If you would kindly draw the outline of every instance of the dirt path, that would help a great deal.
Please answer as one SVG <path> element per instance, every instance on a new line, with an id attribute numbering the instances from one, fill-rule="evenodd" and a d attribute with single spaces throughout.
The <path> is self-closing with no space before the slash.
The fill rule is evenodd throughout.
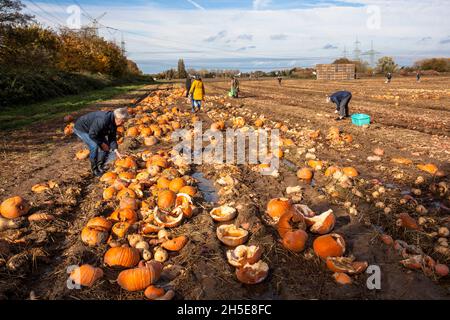
<path id="1" fill-rule="evenodd" d="M 17 265 L 14 269 L 2 267 L 7 261 L 0 259 L 0 298 L 23 299 L 29 298 L 30 291 L 47 287 L 49 282 L 54 280 L 56 267 L 62 262 L 64 253 L 71 245 L 72 240 L 80 237 L 75 228 L 81 225 L 85 218 L 81 208 L 83 204 L 91 201 L 89 194 L 94 188 L 95 181 L 90 174 L 89 165 L 84 161 L 75 161 L 75 153 L 84 148 L 83 143 L 75 137 L 65 138 L 62 132 L 65 125 L 63 119 L 34 125 L 28 128 L 11 132 L 0 132 L 0 198 L 4 199 L 12 195 L 20 195 L 30 200 L 33 207 L 31 213 L 48 213 L 57 216 L 57 221 L 48 223 L 42 222 L 29 226 L 28 222 L 23 221 L 21 229 L 3 231 L 0 244 L 0 258 L 17 254 Z M 172 86 L 150 85 L 106 101 L 92 105 L 74 114 L 75 117 L 88 112 L 101 109 L 112 109 L 134 105 L 153 91 Z M 43 194 L 36 194 L 31 191 L 32 185 L 54 180 L 59 186 Z M 36 294 L 42 297 L 43 293 L 38 290 Z"/>

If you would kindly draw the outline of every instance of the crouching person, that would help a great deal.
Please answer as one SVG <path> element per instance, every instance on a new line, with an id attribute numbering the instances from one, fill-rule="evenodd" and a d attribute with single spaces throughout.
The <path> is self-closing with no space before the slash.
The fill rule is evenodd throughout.
<path id="1" fill-rule="evenodd" d="M 347 91 L 339 91 L 329 96 L 327 96 L 327 103 L 331 103 L 331 102 L 336 104 L 336 109 L 335 113 L 339 114 L 339 117 L 336 119 L 337 121 L 342 120 L 350 116 L 349 111 L 349 104 L 352 98 L 352 96 L 351 92 Z"/>
<path id="2" fill-rule="evenodd" d="M 96 177 L 103 175 L 105 171 L 104 166 L 114 161 L 117 157 L 122 158 L 122 157 L 118 150 L 117 135 L 117 127 L 123 125 L 129 116 L 127 108 L 116 109 L 116 110 L 107 112 L 103 111 L 91 112 L 79 118 L 75 124 L 74 133 L 88 146 L 90 153 L 91 170 Z"/>

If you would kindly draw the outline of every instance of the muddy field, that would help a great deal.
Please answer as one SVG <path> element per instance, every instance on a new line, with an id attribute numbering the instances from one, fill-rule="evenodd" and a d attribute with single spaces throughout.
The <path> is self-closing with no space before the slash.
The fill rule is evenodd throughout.
<path id="1" fill-rule="evenodd" d="M 279 169 L 270 175 L 261 175 L 259 164 L 225 165 L 207 163 L 192 165 L 168 161 L 157 174 L 134 176 L 156 166 L 147 159 L 156 154 L 168 159 L 174 143 L 170 140 L 171 126 L 192 129 L 193 121 L 186 99 L 176 85 L 149 86 L 144 90 L 92 107 L 85 111 L 122 106 L 137 107 L 133 119 L 126 124 L 121 150 L 136 161 L 136 167 L 114 167 L 115 173 L 130 172 L 138 201 L 137 218 L 126 233 L 143 233 L 143 227 L 154 224 L 154 208 L 164 187 L 157 180 L 164 176 L 173 180 L 178 175 L 199 191 L 192 199 L 196 209 L 191 217 L 187 214 L 180 226 L 168 229 L 171 237 L 186 236 L 189 241 L 181 250 L 169 251 L 160 276 L 155 285 L 175 294 L 173 299 L 448 299 L 450 295 L 450 277 L 440 275 L 442 267 L 450 263 L 448 243 L 450 223 L 450 101 L 449 78 L 437 77 L 423 80 L 419 85 L 413 78 L 400 78 L 388 85 L 379 79 L 344 82 L 320 82 L 305 80 L 285 80 L 280 88 L 275 80 L 241 81 L 241 98 L 227 98 L 228 82 L 206 82 L 207 107 L 197 116 L 205 129 L 248 129 L 259 127 L 280 129 L 283 143 Z M 0 232 L 0 299 L 145 299 L 142 289 L 132 292 L 122 289 L 115 279 L 122 270 L 105 265 L 104 256 L 109 247 L 128 245 L 126 237 L 113 237 L 106 243 L 89 246 L 81 240 L 81 231 L 93 217 L 110 217 L 121 203 L 116 198 L 105 200 L 103 194 L 108 185 L 91 177 L 88 160 L 76 160 L 75 153 L 83 149 L 83 144 L 74 137 L 64 137 L 64 119 L 14 132 L 1 133 L 0 158 L 0 201 L 17 194 L 32 203 L 28 214 L 47 213 L 55 218 L 50 221 L 29 221 L 26 216 L 18 219 L 16 227 Z M 327 233 L 337 233 L 345 239 L 345 255 L 381 269 L 381 289 L 369 291 L 366 282 L 370 275 L 364 272 L 350 276 L 351 284 L 338 284 L 324 262 L 313 250 L 313 243 L 319 236 L 307 228 L 306 248 L 297 253 L 287 250 L 281 240 L 276 223 L 266 212 L 269 201 L 275 198 L 289 198 L 291 205 L 306 205 L 318 215 L 332 208 L 336 226 Z M 234 224 L 250 233 L 245 244 L 259 246 L 263 251 L 261 259 L 270 267 L 267 276 L 260 284 L 243 284 L 227 260 L 227 248 L 216 236 L 216 228 L 223 224 L 214 222 L 209 213 L 212 209 L 225 204 L 237 209 L 237 217 L 226 224 Z M 325 104 L 325 95 L 343 89 L 353 92 L 350 113 L 369 113 L 374 121 L 369 127 L 354 127 L 349 121 L 335 122 L 334 106 Z M 89 264 L 102 270 L 103 276 L 90 287 L 68 289 L 68 267 Z M 150 231 L 144 237 L 151 253 L 164 242 Z M 354 177 L 344 174 L 329 174 L 329 167 L 353 167 L 359 174 Z M 143 127 L 159 124 L 162 132 L 152 129 L 150 136 L 157 136 L 157 140 L 145 143 Z M 308 167 L 315 172 L 312 180 L 299 180 L 297 170 Z M 49 188 L 41 193 L 32 192 L 32 187 L 42 182 Z M 422 170 L 416 165 L 433 164 Z M 397 241 L 390 245 L 388 235 Z M 137 127 L 136 138 L 130 130 Z"/>

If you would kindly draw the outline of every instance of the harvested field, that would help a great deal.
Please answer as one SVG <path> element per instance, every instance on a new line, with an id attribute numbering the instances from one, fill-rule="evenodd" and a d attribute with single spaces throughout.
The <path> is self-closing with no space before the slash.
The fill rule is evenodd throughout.
<path id="1" fill-rule="evenodd" d="M 129 222 L 128 235 L 140 233 L 154 261 L 157 248 L 169 246 L 166 237 L 146 230 L 158 231 L 168 220 L 183 216 L 181 224 L 173 228 L 166 227 L 170 239 L 185 235 L 189 241 L 180 249 L 160 251 L 162 264 L 139 262 L 142 268 L 164 268 L 153 284 L 174 295 L 177 299 L 450 299 L 450 279 L 439 271 L 450 263 L 448 243 L 450 224 L 450 102 L 449 77 L 426 78 L 419 84 L 412 78 L 399 78 L 389 85 L 378 79 L 337 82 L 321 82 L 305 80 L 284 80 L 281 88 L 275 80 L 241 82 L 241 98 L 227 98 L 228 82 L 206 82 L 207 103 L 204 111 L 196 115 L 206 131 L 213 125 L 217 132 L 227 129 L 280 128 L 283 143 L 279 169 L 271 175 L 262 175 L 258 164 L 214 164 L 206 162 L 189 165 L 174 154 L 170 135 L 178 127 L 192 130 L 194 120 L 182 90 L 175 85 L 150 86 L 120 99 L 93 106 L 82 113 L 104 107 L 133 106 L 133 117 L 125 126 L 121 148 L 137 165 L 116 165 L 112 168 L 121 178 L 138 200 L 137 217 L 131 220 L 111 216 L 121 204 L 114 194 L 110 200 L 104 200 L 104 191 L 109 185 L 90 176 L 88 160 L 75 160 L 75 153 L 85 147 L 74 137 L 63 137 L 64 119 L 14 132 L 2 133 L 0 149 L 0 201 L 18 195 L 31 202 L 29 214 L 44 213 L 53 215 L 54 220 L 31 222 L 25 217 L 18 219 L 20 226 L 0 232 L 0 299 L 144 299 L 144 287 L 131 293 L 116 281 L 122 269 L 105 265 L 104 254 L 112 247 L 131 245 L 129 237 L 105 230 L 112 238 L 90 247 L 80 238 L 83 229 L 93 217 L 106 217 L 114 224 Z M 299 204 L 307 206 L 317 215 L 332 209 L 336 224 L 324 233 L 337 233 L 345 239 L 345 256 L 381 268 L 381 287 L 377 290 L 368 289 L 367 281 L 371 274 L 364 272 L 350 272 L 351 284 L 339 285 L 324 261 L 313 248 L 313 242 L 320 236 L 311 229 L 310 216 L 300 213 Z M 249 233 L 244 244 L 259 246 L 262 251 L 261 259 L 270 267 L 267 276 L 260 284 L 243 284 L 236 275 L 237 268 L 226 261 L 228 248 L 217 238 L 216 229 L 223 224 L 233 224 Z M 305 249 L 295 253 L 287 249 L 280 236 L 279 226 L 267 212 L 268 203 L 275 198 L 289 198 L 289 207 L 309 225 L 292 224 L 307 234 Z M 354 93 L 349 112 L 370 114 L 374 123 L 364 128 L 351 125 L 350 121 L 334 122 L 334 106 L 325 103 L 325 95 L 343 89 Z M 192 199 L 192 205 L 184 201 L 179 210 L 162 210 L 162 190 L 168 189 L 161 176 L 172 181 L 179 177 L 199 191 Z M 68 288 L 69 267 L 84 264 L 102 269 L 103 275 L 90 287 Z M 212 209 L 225 204 L 236 209 L 236 217 L 229 222 L 215 222 L 209 214 Z M 314 178 L 306 181 L 298 179 L 297 170 L 305 167 L 312 169 Z M 36 184 L 45 184 L 49 188 L 40 194 L 31 191 Z M 350 167 L 358 171 L 355 176 L 342 169 Z M 338 166 L 337 173 L 329 174 L 328 168 Z M 396 242 L 386 245 L 387 234 Z M 145 135 L 156 137 L 150 144 Z M 139 261 L 146 256 L 141 248 Z"/>

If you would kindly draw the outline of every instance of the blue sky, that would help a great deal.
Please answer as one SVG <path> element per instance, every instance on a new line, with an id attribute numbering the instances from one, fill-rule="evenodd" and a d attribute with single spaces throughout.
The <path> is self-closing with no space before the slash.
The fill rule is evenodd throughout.
<path id="1" fill-rule="evenodd" d="M 126 1 L 86 0 L 23 0 L 29 10 L 39 22 L 50 27 L 66 26 L 70 19 L 70 14 L 65 11 L 72 5 L 80 3 L 81 21 L 84 26 L 90 22 L 86 14 L 96 17 L 107 11 L 101 21 L 100 35 L 119 43 L 123 35 L 128 56 L 137 62 L 145 72 L 155 72 L 176 66 L 177 59 L 181 57 L 185 59 L 189 67 L 202 68 L 225 68 L 246 70 L 258 70 L 283 69 L 298 66 L 312 66 L 317 63 L 329 62 L 347 52 L 347 57 L 353 57 L 356 38 L 364 59 L 370 61 L 370 55 L 365 55 L 373 43 L 378 56 L 391 55 L 402 65 L 407 65 L 418 59 L 434 56 L 450 56 L 450 7 L 447 0 L 306 0 L 302 1 L 288 0 L 165 0 L 130 0 Z"/>

